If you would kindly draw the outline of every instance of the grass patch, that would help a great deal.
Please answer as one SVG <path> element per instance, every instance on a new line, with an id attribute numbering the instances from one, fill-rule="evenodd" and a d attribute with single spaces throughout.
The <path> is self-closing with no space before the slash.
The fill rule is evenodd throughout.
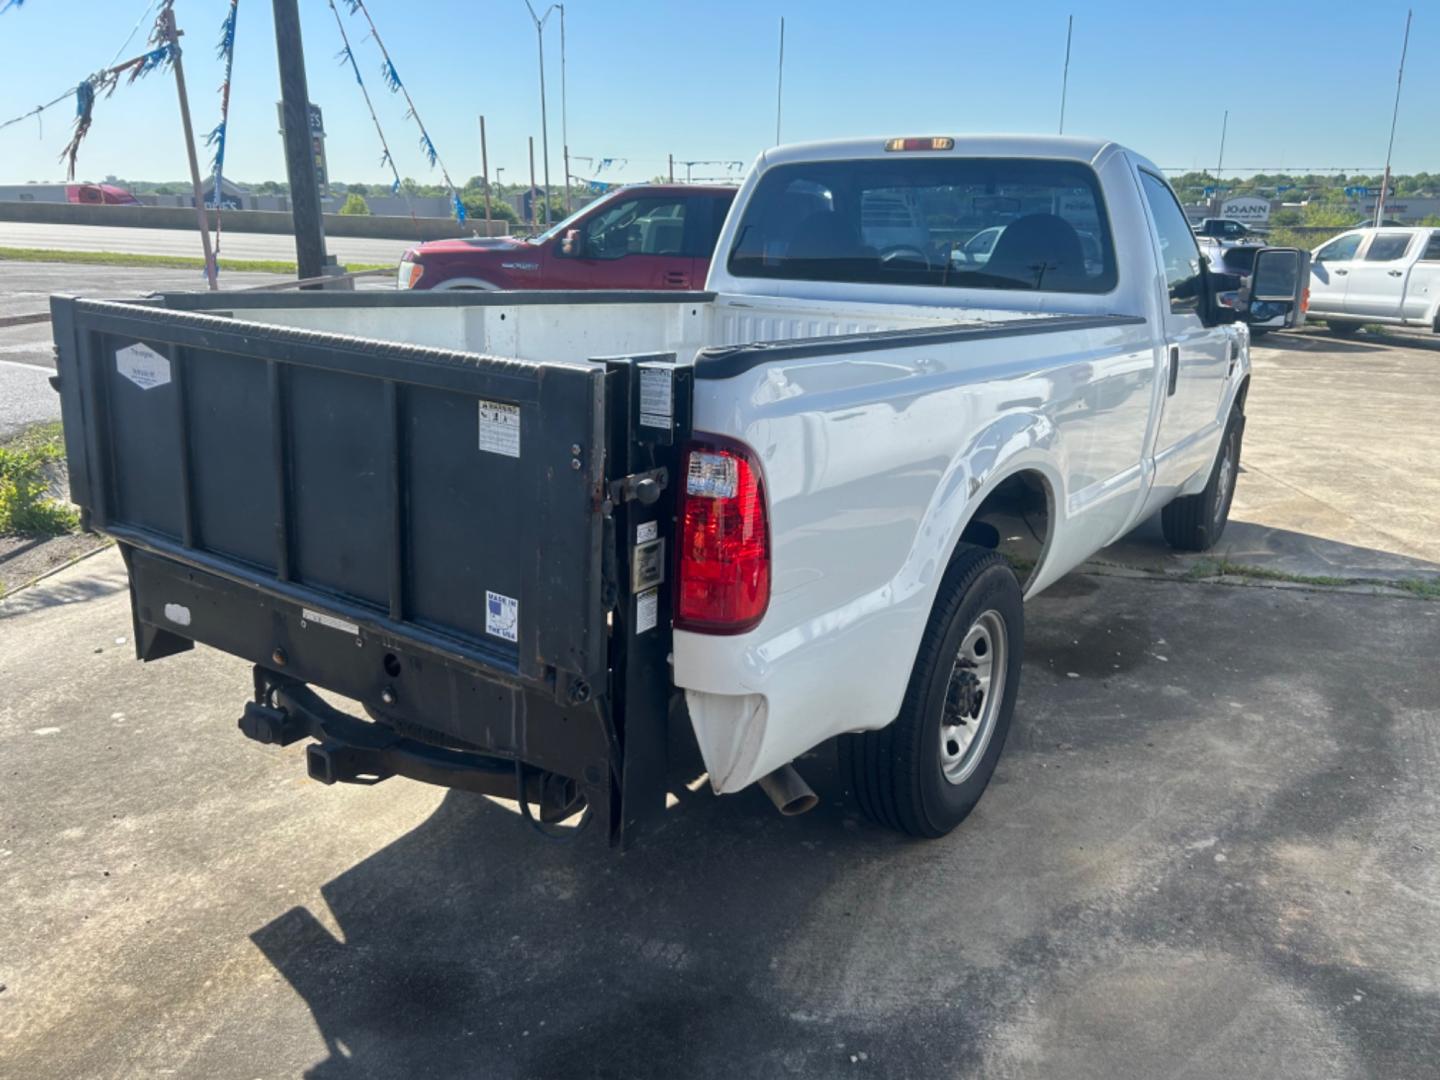
<path id="1" fill-rule="evenodd" d="M 60 424 L 54 423 L 33 426 L 0 448 L 0 533 L 42 537 L 59 535 L 75 531 L 79 523 L 77 513 L 66 503 L 50 498 L 46 466 L 63 458 L 64 450 Z"/>
<path id="2" fill-rule="evenodd" d="M 1440 577 L 1391 580 L 1371 578 L 1295 574 L 1264 567 L 1247 565 L 1222 558 L 1198 560 L 1184 576 L 1191 581 L 1220 576 L 1235 576 L 1258 580 L 1325 587 L 1370 586 L 1400 589 L 1423 599 L 1440 600 Z"/>
<path id="3" fill-rule="evenodd" d="M 1202 559 L 1192 567 L 1187 576 L 1194 579 L 1216 576 L 1236 576 L 1290 583 L 1333 587 L 1361 583 L 1359 579 L 1319 575 L 1294 574 L 1268 568 L 1237 563 L 1223 559 Z"/>
<path id="4" fill-rule="evenodd" d="M 127 267 L 174 269 L 192 269 L 202 273 L 205 266 L 203 258 L 190 256 L 80 251 L 65 251 L 48 249 L 7 247 L 0 246 L 0 260 Z M 253 260 L 220 258 L 217 265 L 222 272 L 260 272 L 293 276 L 298 272 L 296 263 L 279 260 Z M 370 270 L 393 269 L 394 264 L 357 263 L 343 265 L 346 272 Z"/>
<path id="5" fill-rule="evenodd" d="M 1393 582 L 1394 587 L 1401 589 L 1424 599 L 1440 600 L 1440 578 L 1423 579 L 1418 577 L 1413 579 L 1405 579 Z"/>

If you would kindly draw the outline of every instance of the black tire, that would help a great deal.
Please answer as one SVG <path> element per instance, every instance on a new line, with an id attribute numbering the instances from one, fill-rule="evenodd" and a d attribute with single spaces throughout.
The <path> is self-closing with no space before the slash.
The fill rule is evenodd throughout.
<path id="1" fill-rule="evenodd" d="M 918 838 L 937 838 L 950 832 L 970 813 L 988 785 L 1008 734 L 1019 684 L 1023 646 L 1023 609 L 1021 588 L 1006 560 L 994 551 L 962 545 L 946 572 L 929 619 L 898 717 L 885 729 L 845 736 L 841 741 L 842 766 L 862 812 L 874 822 Z M 966 750 L 949 763 L 958 780 L 948 779 L 942 753 L 942 721 L 955 717 L 952 680 L 966 677 L 957 661 L 962 646 L 982 623 L 1004 647 L 991 650 L 991 686 L 998 670 L 1003 678 L 997 702 L 988 708 L 982 699 L 975 707 L 976 729 Z"/>
<path id="2" fill-rule="evenodd" d="M 1227 522 L 1238 475 L 1243 435 L 1244 415 L 1234 410 L 1229 420 L 1206 487 L 1196 495 L 1177 498 L 1163 508 L 1161 515 L 1162 532 L 1170 546 L 1181 551 L 1206 551 L 1219 541 Z"/>
<path id="3" fill-rule="evenodd" d="M 1363 324 L 1357 322 L 1337 321 L 1326 321 L 1326 329 L 1333 335 L 1344 338 L 1352 337 L 1359 332 Z"/>

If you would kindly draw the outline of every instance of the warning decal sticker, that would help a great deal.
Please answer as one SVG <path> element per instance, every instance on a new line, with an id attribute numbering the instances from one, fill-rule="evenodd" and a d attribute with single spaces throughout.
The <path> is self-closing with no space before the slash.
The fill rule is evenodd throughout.
<path id="1" fill-rule="evenodd" d="M 515 458 L 520 458 L 521 413 L 518 406 L 481 399 L 478 404 L 479 420 L 478 448 L 482 451 Z"/>

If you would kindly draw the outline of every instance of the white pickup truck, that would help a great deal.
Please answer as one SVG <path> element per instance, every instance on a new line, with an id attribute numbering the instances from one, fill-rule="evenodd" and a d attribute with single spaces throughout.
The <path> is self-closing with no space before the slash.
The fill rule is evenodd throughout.
<path id="1" fill-rule="evenodd" d="M 1359 228 L 1342 234 L 1313 251 L 1310 273 L 1310 312 L 1325 319 L 1328 329 L 1339 336 L 1350 336 L 1367 323 L 1419 326 L 1440 332 L 1440 229 L 1421 227 Z"/>
<path id="2" fill-rule="evenodd" d="M 309 773 L 321 781 L 371 783 L 396 775 L 518 799 L 538 828 L 582 814 L 624 845 L 664 812 L 671 725 L 691 724 L 713 790 L 731 794 L 758 782 L 785 812 L 816 801 L 791 763 L 837 735 L 858 803 L 872 819 L 920 837 L 948 833 L 980 799 L 1005 742 L 1021 674 L 1023 602 L 1157 511 L 1175 547 L 1203 550 L 1224 530 L 1238 468 L 1251 363 L 1230 280 L 1209 271 L 1173 192 L 1153 163 L 1112 142 L 1050 137 L 924 137 L 818 143 L 762 154 L 733 204 L 703 293 L 174 293 L 131 303 L 57 297 L 53 303 L 72 494 L 92 526 L 116 537 L 129 566 L 138 656 L 151 661 L 204 642 L 253 662 L 255 687 L 239 726 L 252 739 L 282 745 L 306 738 Z M 1023 582 L 997 545 L 1021 516 L 1038 543 Z M 1298 298 L 1301 252 L 1268 248 L 1256 261 Z M 311 686 L 359 701 L 367 719 L 335 710 Z M 966 240 L 990 229 L 982 259 L 967 255 Z M 888 225 L 903 206 L 904 235 Z"/>

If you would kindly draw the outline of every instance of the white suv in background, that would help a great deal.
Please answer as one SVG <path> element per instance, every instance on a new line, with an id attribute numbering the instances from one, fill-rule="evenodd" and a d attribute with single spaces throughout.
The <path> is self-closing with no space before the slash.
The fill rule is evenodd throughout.
<path id="1" fill-rule="evenodd" d="M 1426 326 L 1440 332 L 1440 229 L 1421 227 L 1397 228 L 1358 228 L 1337 237 L 1312 252 L 1309 315 L 1324 319 L 1332 332 L 1343 336 L 1352 334 L 1366 323 Z"/>

